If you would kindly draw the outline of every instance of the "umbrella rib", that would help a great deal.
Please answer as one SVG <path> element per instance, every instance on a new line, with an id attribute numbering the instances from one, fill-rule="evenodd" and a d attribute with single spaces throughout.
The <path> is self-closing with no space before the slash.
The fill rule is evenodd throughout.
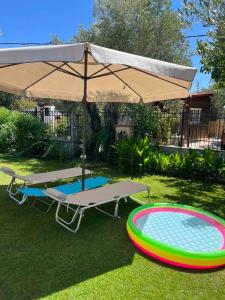
<path id="1" fill-rule="evenodd" d="M 73 73 L 63 69 L 60 68 L 62 67 L 58 68 L 58 71 L 60 71 L 69 75 L 71 75 L 79 78 L 83 78 L 81 74 L 79 74 L 79 76 Z M 29 62 L 27 63 L 17 63 L 8 65 L 0 66 L 0 69 L 6 68 L 8 67 L 15 66 L 23 64 L 29 64 Z M 42 62 L 52 67 L 56 68 L 58 66 L 55 66 L 55 65 L 48 62 Z M 66 63 L 65 63 L 66 65 L 68 64 Z M 70 67 L 69 64 L 68 67 Z M 72 70 L 75 71 L 77 70 Z"/>
<path id="2" fill-rule="evenodd" d="M 77 71 L 77 70 L 72 67 L 66 62 L 65 61 L 66 66 L 67 66 L 78 75 L 79 75 L 80 78 L 83 78 L 82 74 Z"/>
<path id="3" fill-rule="evenodd" d="M 106 66 L 106 67 L 112 75 L 113 75 L 117 78 L 125 85 L 130 89 L 138 96 L 141 98 L 139 99 L 142 99 L 141 95 L 137 92 L 126 82 L 116 74 L 111 69 Z M 105 65 L 103 64 L 102 64 L 103 66 Z M 129 67 L 128 65 L 127 67 Z"/>
<path id="4" fill-rule="evenodd" d="M 180 87 L 186 89 L 186 88 L 179 84 L 175 83 L 172 82 L 166 79 L 160 77 L 154 74 L 151 74 L 143 70 L 141 70 L 137 68 L 130 66 L 130 68 L 143 73 L 148 75 L 159 79 L 169 83 Z M 126 66 L 128 65 L 123 65 Z"/>
<path id="5" fill-rule="evenodd" d="M 104 66 L 104 67 L 97 71 L 93 73 L 89 76 L 87 77 L 90 79 L 92 79 L 92 77 L 105 69 L 106 69 L 106 66 Z M 113 64 L 108 64 L 107 67 L 109 67 Z"/>
<path id="6" fill-rule="evenodd" d="M 1 69 L 13 66 L 22 64 L 20 63 L 13 63 L 15 64 L 11 64 L 0 66 L 0 70 Z"/>
<path id="7" fill-rule="evenodd" d="M 26 90 L 33 86 L 47 77 L 58 70 L 60 68 L 66 64 L 64 62 L 63 64 L 57 67 L 55 67 L 55 69 L 48 73 L 43 76 L 31 84 L 25 88 L 23 89 Z"/>
<path id="8" fill-rule="evenodd" d="M 67 70 L 63 69 L 60 67 L 56 70 L 62 72 L 68 75 L 69 75 L 83 79 L 83 77 L 81 76 L 79 76 Z M 58 66 L 55 66 L 55 65 L 48 62 L 43 62 L 46 64 L 52 67 L 56 68 Z M 66 64 L 65 61 L 64 64 Z"/>
<path id="9" fill-rule="evenodd" d="M 90 77 L 87 78 L 89 79 L 95 79 L 101 77 L 112 75 L 111 70 L 110 72 L 101 74 L 99 75 L 94 76 Z M 129 67 L 127 67 L 117 70 L 116 70 L 112 72 L 116 73 L 129 69 Z"/>

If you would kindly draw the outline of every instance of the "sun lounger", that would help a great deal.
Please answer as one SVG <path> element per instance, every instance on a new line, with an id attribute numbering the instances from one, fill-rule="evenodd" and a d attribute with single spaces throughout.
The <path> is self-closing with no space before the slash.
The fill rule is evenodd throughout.
<path id="1" fill-rule="evenodd" d="M 34 200 L 32 206 L 34 207 L 37 202 L 41 202 L 47 206 L 47 210 L 44 211 L 39 209 L 42 212 L 46 214 L 50 211 L 55 201 L 54 199 L 49 200 L 45 192 L 45 189 L 41 188 L 26 187 L 22 187 L 17 189 L 18 193 L 20 193 L 23 195 L 23 199 L 25 199 L 21 201 L 25 202 L 28 197 L 30 197 L 34 198 Z M 57 191 L 65 194 L 66 195 L 74 194 L 78 193 L 82 191 L 82 181 L 80 180 L 78 181 L 62 185 L 53 188 Z M 98 177 L 94 177 L 86 179 L 85 180 L 85 190 L 88 190 L 97 188 L 102 186 L 109 182 L 109 179 L 105 177 L 99 176 Z"/>
<path id="2" fill-rule="evenodd" d="M 37 173 L 23 176 L 18 174 L 13 170 L 10 168 L 6 167 L 2 167 L 1 169 L 0 167 L 0 172 L 1 172 L 11 177 L 11 181 L 7 187 L 7 191 L 9 194 L 10 198 L 11 198 L 21 205 L 22 204 L 27 200 L 27 196 L 22 197 L 22 199 L 18 198 L 18 189 L 14 189 L 15 184 L 17 180 L 22 181 L 22 186 L 21 184 L 20 188 L 24 188 L 29 185 L 36 184 L 41 184 L 50 182 L 57 181 L 74 177 L 77 177 L 82 175 L 82 169 L 78 167 L 48 172 L 42 173 Z M 85 174 L 87 175 L 92 173 L 91 171 L 87 170 L 85 170 Z"/>
<path id="3" fill-rule="evenodd" d="M 58 204 L 55 216 L 56 222 L 73 233 L 77 232 L 80 226 L 81 220 L 86 210 L 91 208 L 95 208 L 99 211 L 104 213 L 112 217 L 117 218 L 118 216 L 118 210 L 119 202 L 122 198 L 126 198 L 131 195 L 144 191 L 148 191 L 148 198 L 149 196 L 149 187 L 138 183 L 126 181 L 124 182 L 120 182 L 107 185 L 93 190 L 83 191 L 74 195 L 67 195 L 53 188 L 46 189 L 45 194 L 54 200 L 58 201 Z M 113 215 L 98 207 L 109 202 L 115 202 L 115 209 Z M 72 213 L 72 218 L 68 221 L 60 215 L 59 217 L 60 210 L 62 206 L 66 206 L 68 213 L 69 209 Z M 75 229 L 70 228 L 76 222 Z"/>

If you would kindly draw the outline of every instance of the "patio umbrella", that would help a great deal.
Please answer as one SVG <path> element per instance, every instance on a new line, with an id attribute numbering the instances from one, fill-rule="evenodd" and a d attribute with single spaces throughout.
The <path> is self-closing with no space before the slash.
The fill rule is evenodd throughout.
<path id="1" fill-rule="evenodd" d="M 8 92 L 18 95 L 25 95 L 29 97 L 48 98 L 82 102 L 84 109 L 84 120 L 87 116 L 86 109 L 86 101 L 91 102 L 148 103 L 155 101 L 171 99 L 186 98 L 189 96 L 189 91 L 196 72 L 195 68 L 170 63 L 131 54 L 97 46 L 89 43 L 81 43 L 79 44 L 73 44 L 4 49 L 0 49 L 0 91 Z M 85 144 L 86 122 L 85 120 L 83 125 L 82 176 L 82 186 L 84 189 L 85 167 Z"/>

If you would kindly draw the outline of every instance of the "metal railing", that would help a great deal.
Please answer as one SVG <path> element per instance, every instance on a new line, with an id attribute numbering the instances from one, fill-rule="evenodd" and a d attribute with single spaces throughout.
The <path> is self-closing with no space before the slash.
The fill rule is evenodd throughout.
<path id="1" fill-rule="evenodd" d="M 48 109 L 41 109 L 37 108 L 39 109 L 28 109 L 20 110 L 20 112 L 30 114 L 36 117 L 48 126 L 51 133 L 58 139 L 64 140 L 79 141 L 80 137 L 81 130 L 80 119 L 80 115 L 75 113 L 69 112 L 56 111 L 52 111 Z"/>
<path id="2" fill-rule="evenodd" d="M 216 114 L 213 112 L 197 108 L 195 109 L 184 110 L 181 112 L 176 113 L 166 112 L 160 112 L 158 116 L 160 125 L 154 137 L 158 143 L 165 145 L 171 145 L 183 147 L 198 148 L 205 148 L 220 149 L 225 150 L 225 113 Z M 82 116 L 72 112 L 52 111 L 44 109 L 25 109 L 27 110 L 19 110 L 24 113 L 28 113 L 36 117 L 48 125 L 51 132 L 58 140 L 67 141 L 79 144 L 80 142 L 81 136 Z"/>
<path id="3" fill-rule="evenodd" d="M 184 110 L 179 113 L 166 113 L 160 114 L 160 127 L 162 127 L 161 131 L 162 131 L 159 137 L 159 143 L 166 145 L 171 145 L 183 147 L 198 148 L 205 148 L 220 149 L 225 150 L 225 114 L 216 115 L 209 111 L 204 111 L 200 109 L 191 109 L 186 111 Z"/>

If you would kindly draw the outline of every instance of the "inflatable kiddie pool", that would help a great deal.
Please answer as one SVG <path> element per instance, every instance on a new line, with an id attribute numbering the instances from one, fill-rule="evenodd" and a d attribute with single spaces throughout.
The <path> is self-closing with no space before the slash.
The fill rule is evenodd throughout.
<path id="1" fill-rule="evenodd" d="M 127 223 L 127 228 L 129 236 L 134 245 L 146 254 L 165 263 L 185 268 L 207 269 L 214 268 L 225 265 L 225 221 L 214 215 L 203 210 L 189 206 L 177 204 L 149 204 L 137 208 L 130 213 Z"/>

